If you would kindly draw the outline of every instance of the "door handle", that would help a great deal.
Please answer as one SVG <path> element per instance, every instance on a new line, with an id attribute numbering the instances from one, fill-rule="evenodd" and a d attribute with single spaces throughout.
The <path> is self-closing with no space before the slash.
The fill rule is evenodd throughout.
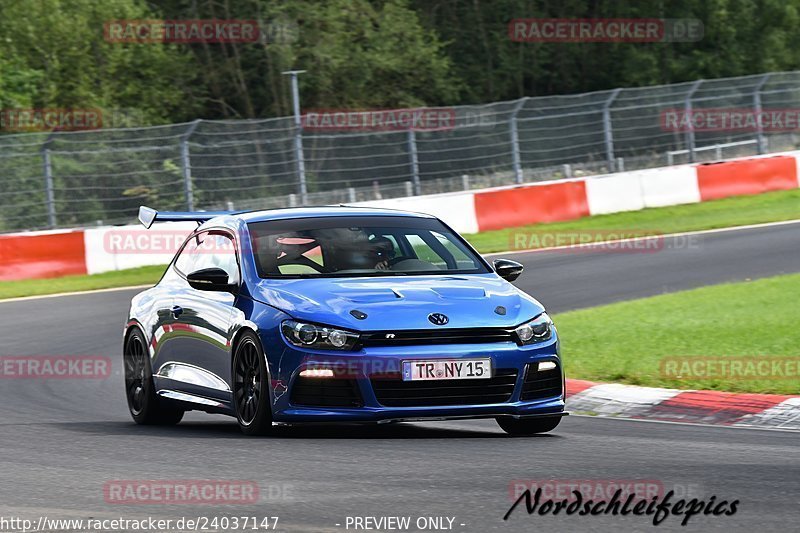
<path id="1" fill-rule="evenodd" d="M 182 313 L 183 312 L 183 308 L 177 305 L 172 307 L 171 312 L 174 318 L 178 318 Z"/>

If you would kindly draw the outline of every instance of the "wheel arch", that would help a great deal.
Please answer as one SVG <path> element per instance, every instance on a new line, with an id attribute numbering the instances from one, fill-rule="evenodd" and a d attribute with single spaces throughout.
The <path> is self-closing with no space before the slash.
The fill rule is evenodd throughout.
<path id="1" fill-rule="evenodd" d="M 269 361 L 266 350 L 256 328 L 249 324 L 244 324 L 236 332 L 231 342 L 230 358 L 231 372 L 231 379 L 233 382 L 234 362 L 235 352 L 242 337 L 248 333 L 252 334 L 256 339 L 260 347 L 264 357 L 265 367 L 267 372 L 268 386 L 271 392 L 271 373 Z M 233 390 L 233 383 L 230 382 L 231 390 Z"/>
<path id="2" fill-rule="evenodd" d="M 123 350 L 127 343 L 130 336 L 133 331 L 138 330 L 142 335 L 146 346 L 149 345 L 149 340 L 146 331 L 141 322 L 136 319 L 130 319 L 126 324 L 123 331 Z"/>

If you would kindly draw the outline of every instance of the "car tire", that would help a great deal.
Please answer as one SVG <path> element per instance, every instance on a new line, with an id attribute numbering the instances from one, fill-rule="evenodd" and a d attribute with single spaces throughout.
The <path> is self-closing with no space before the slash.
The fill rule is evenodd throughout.
<path id="1" fill-rule="evenodd" d="M 241 432 L 249 436 L 261 436 L 270 434 L 273 428 L 269 386 L 269 374 L 267 368 L 265 355 L 257 336 L 251 332 L 245 332 L 240 338 L 235 347 L 232 365 L 233 397 L 233 406 Z"/>
<path id="2" fill-rule="evenodd" d="M 126 338 L 123 356 L 125 378 L 126 396 L 130 414 L 136 423 L 142 425 L 176 425 L 183 419 L 184 411 L 159 398 L 155 392 L 151 363 L 143 333 L 137 328 L 133 328 Z"/>
<path id="3" fill-rule="evenodd" d="M 559 424 L 562 417 L 558 416 L 557 417 L 525 418 L 519 419 L 499 417 L 496 420 L 499 426 L 507 433 L 512 436 L 529 436 L 549 432 L 556 428 Z"/>

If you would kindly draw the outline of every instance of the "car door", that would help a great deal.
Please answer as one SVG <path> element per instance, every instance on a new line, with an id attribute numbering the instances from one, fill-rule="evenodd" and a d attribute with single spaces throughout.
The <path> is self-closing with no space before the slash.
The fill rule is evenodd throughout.
<path id="1" fill-rule="evenodd" d="M 226 271 L 231 282 L 238 284 L 241 278 L 234 237 L 225 230 L 211 230 L 198 233 L 189 240 L 175 263 L 175 270 L 182 280 L 174 292 L 172 312 L 173 317 L 171 347 L 173 364 L 164 371 L 182 392 L 227 401 L 230 397 L 230 367 L 231 363 L 230 346 L 232 339 L 232 320 L 236 296 L 230 292 L 197 290 L 191 287 L 185 279 L 188 274 L 206 268 L 220 268 Z"/>

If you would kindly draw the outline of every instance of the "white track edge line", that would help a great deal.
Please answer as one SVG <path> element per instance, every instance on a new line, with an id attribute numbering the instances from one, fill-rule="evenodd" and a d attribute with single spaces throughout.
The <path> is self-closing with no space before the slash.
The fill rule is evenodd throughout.
<path id="1" fill-rule="evenodd" d="M 66 292 L 60 293 L 9 298 L 5 299 L 0 299 L 0 304 L 17 302 L 69 296 L 75 296 L 100 293 L 121 291 L 125 290 L 144 289 L 153 287 L 153 284 L 147 284 L 143 285 L 135 285 L 119 287 L 115 287 L 100 289 L 96 289 L 72 292 Z"/>

